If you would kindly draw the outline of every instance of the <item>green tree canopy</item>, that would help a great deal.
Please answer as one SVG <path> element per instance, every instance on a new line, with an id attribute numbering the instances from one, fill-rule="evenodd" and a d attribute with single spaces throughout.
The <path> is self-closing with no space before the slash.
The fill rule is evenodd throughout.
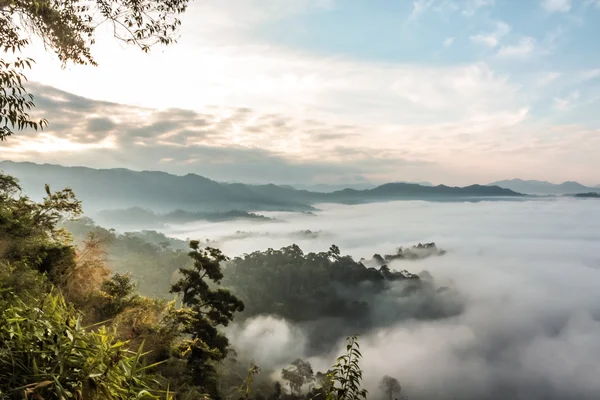
<path id="1" fill-rule="evenodd" d="M 314 381 L 315 378 L 311 364 L 299 358 L 291 363 L 291 367 L 282 369 L 281 373 L 282 379 L 288 381 L 290 388 L 293 393 L 300 394 L 301 390 L 304 385 Z"/>
<path id="2" fill-rule="evenodd" d="M 64 65 L 70 61 L 76 64 L 85 64 L 98 65 L 92 55 L 91 48 L 95 41 L 95 31 L 100 25 L 111 24 L 116 39 L 136 45 L 146 52 L 155 44 L 170 44 L 175 41 L 180 20 L 178 16 L 185 11 L 189 0 L 51 0 L 0 0 L 0 50 L 6 53 L 20 53 L 31 43 L 30 36 L 38 37 L 49 50 L 53 51 Z M 46 120 L 35 120 L 27 113 L 34 105 L 32 95 L 28 93 L 24 85 L 27 79 L 22 70 L 31 67 L 32 59 L 19 57 L 11 62 L 0 59 L 0 140 L 4 140 L 16 130 L 44 128 Z"/>
<path id="3" fill-rule="evenodd" d="M 223 360 L 227 355 L 229 344 L 228 338 L 217 329 L 221 326 L 227 326 L 233 319 L 234 313 L 243 311 L 244 303 L 227 290 L 213 287 L 220 283 L 223 277 L 220 264 L 228 258 L 219 249 L 209 248 L 201 248 L 199 241 L 191 241 L 189 254 L 194 262 L 193 267 L 179 269 L 182 276 L 171 288 L 171 292 L 180 294 L 184 305 L 188 307 L 187 311 L 182 316 L 184 323 L 184 332 L 192 337 L 184 351 L 187 356 L 190 371 L 194 384 L 203 388 L 214 398 L 219 398 L 215 376 L 214 362 Z"/>

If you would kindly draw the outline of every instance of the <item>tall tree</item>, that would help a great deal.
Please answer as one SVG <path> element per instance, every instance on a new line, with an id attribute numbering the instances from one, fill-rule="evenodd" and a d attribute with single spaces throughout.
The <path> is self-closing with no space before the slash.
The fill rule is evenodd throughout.
<path id="1" fill-rule="evenodd" d="M 311 382 L 314 381 L 314 375 L 311 364 L 307 361 L 298 358 L 298 359 L 291 363 L 291 367 L 287 369 L 282 369 L 281 375 L 284 380 L 288 381 L 290 388 L 293 393 L 300 394 L 301 392 L 302 386 Z"/>
<path id="2" fill-rule="evenodd" d="M 116 39 L 139 46 L 146 53 L 153 44 L 170 44 L 176 40 L 177 29 L 180 24 L 179 15 L 185 11 L 189 0 L 13 0 L 0 0 L 0 52 L 21 52 L 31 43 L 30 36 L 37 36 L 47 48 L 54 52 L 64 65 L 68 62 L 84 65 L 88 64 L 97 65 L 91 53 L 90 47 L 95 41 L 95 31 L 100 25 L 111 24 Z M 18 130 L 27 128 L 40 129 L 46 125 L 47 121 L 33 119 L 28 112 L 34 106 L 33 97 L 24 86 L 26 79 L 23 71 L 31 66 L 33 59 L 17 57 L 13 62 L 0 59 L 0 140 L 4 140 Z"/>
<path id="3" fill-rule="evenodd" d="M 220 263 L 228 259 L 219 249 L 211 248 L 201 248 L 199 241 L 191 241 L 189 255 L 194 261 L 193 267 L 179 269 L 182 277 L 172 286 L 170 292 L 182 294 L 182 300 L 187 309 L 181 317 L 184 324 L 184 333 L 191 335 L 192 340 L 188 341 L 185 351 L 193 383 L 203 388 L 213 398 L 219 398 L 215 377 L 216 373 L 213 363 L 223 360 L 227 355 L 229 343 L 228 338 L 217 329 L 221 326 L 227 326 L 233 319 L 234 313 L 243 311 L 244 303 L 227 290 L 222 288 L 211 288 L 210 281 L 217 285 L 221 282 L 223 276 Z"/>
<path id="4" fill-rule="evenodd" d="M 389 400 L 392 400 L 395 393 L 400 393 L 402 390 L 401 386 L 398 380 L 386 374 L 382 379 L 380 383 L 380 387 L 387 396 Z"/>

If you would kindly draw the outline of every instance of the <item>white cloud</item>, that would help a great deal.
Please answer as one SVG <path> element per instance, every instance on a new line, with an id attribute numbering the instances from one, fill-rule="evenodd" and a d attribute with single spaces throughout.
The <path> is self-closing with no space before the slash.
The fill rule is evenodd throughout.
<path id="1" fill-rule="evenodd" d="M 338 125 L 351 125 L 361 133 L 350 140 L 332 140 L 332 146 L 360 149 L 373 155 L 385 154 L 394 159 L 431 160 L 452 164 L 459 153 L 467 164 L 494 149 L 506 150 L 523 143 L 525 139 L 516 135 L 510 143 L 491 143 L 494 137 L 506 137 L 506 131 L 525 131 L 530 118 L 531 95 L 508 76 L 498 73 L 488 63 L 476 62 L 448 65 L 432 65 L 413 63 L 392 63 L 313 53 L 272 44 L 256 37 L 256 31 L 266 21 L 300 13 L 321 12 L 336 4 L 314 0 L 295 0 L 284 3 L 261 0 L 223 0 L 223 2 L 197 2 L 191 4 L 183 22 L 181 39 L 176 46 L 155 49 L 149 56 L 100 37 L 94 50 L 101 67 L 69 67 L 65 72 L 58 61 L 41 52 L 31 55 L 38 61 L 29 78 L 85 97 L 152 109 L 179 108 L 221 115 L 225 121 L 228 108 L 249 107 L 254 111 L 253 116 L 277 113 L 290 120 L 292 126 L 284 132 L 273 128 L 261 136 L 251 132 L 255 122 L 246 120 L 235 126 L 222 127 L 218 142 L 210 145 L 260 148 L 297 162 L 309 159 L 339 161 L 340 153 L 332 154 L 326 148 L 308 140 L 315 137 L 301 122 L 307 120 L 319 120 L 326 128 L 336 133 Z M 508 23 L 500 22 L 491 28 L 495 39 L 488 42 L 498 49 L 510 29 Z M 526 42 L 518 46 L 500 48 L 506 55 L 517 55 L 529 52 Z M 36 145 L 40 148 L 48 144 L 69 148 L 64 143 L 38 137 Z M 456 174 L 468 176 L 479 171 L 465 166 L 463 170 L 451 170 Z M 179 157 L 169 150 L 154 159 Z M 446 37 L 443 46 L 455 46 L 454 37 Z M 474 143 L 465 145 L 462 134 L 471 135 Z M 31 155 L 24 144 L 21 156 Z M 85 144 L 86 151 L 95 151 L 92 144 Z M 511 156 L 496 161 L 508 164 Z M 96 146 L 110 147 L 112 143 L 97 143 Z M 431 7 L 430 2 L 421 1 L 422 7 Z M 534 152 L 536 144 L 528 144 Z"/>
<path id="2" fill-rule="evenodd" d="M 469 0 L 471 1 L 467 1 L 465 6 L 462 12 L 462 14 L 468 17 L 470 17 L 474 15 L 480 8 L 494 5 L 495 1 L 496 0 Z"/>
<path id="3" fill-rule="evenodd" d="M 548 12 L 563 12 L 565 13 L 570 11 L 572 7 L 572 0 L 542 0 L 541 6 Z"/>
<path id="4" fill-rule="evenodd" d="M 526 37 L 519 40 L 518 44 L 512 45 L 502 46 L 498 52 L 498 56 L 505 57 L 519 57 L 526 56 L 530 54 L 535 50 L 536 42 L 534 38 L 530 37 Z"/>
<path id="5" fill-rule="evenodd" d="M 455 38 L 453 37 L 447 37 L 443 42 L 444 47 L 448 48 L 454 44 Z"/>
<path id="6" fill-rule="evenodd" d="M 552 72 L 547 72 L 540 75 L 537 80 L 537 85 L 540 86 L 546 86 L 557 80 L 562 74 L 558 72 Z"/>
<path id="7" fill-rule="evenodd" d="M 579 91 L 574 91 L 570 93 L 565 97 L 559 98 L 558 97 L 554 99 L 554 104 L 556 109 L 562 111 L 568 111 L 576 105 L 574 103 L 579 99 L 580 95 Z"/>
<path id="8" fill-rule="evenodd" d="M 433 5 L 435 0 L 414 0 L 413 3 L 413 10 L 411 14 L 410 19 L 413 20 L 418 18 L 428 10 Z"/>
<path id="9" fill-rule="evenodd" d="M 504 22 L 501 21 L 496 23 L 496 29 L 492 32 L 486 33 L 482 33 L 470 36 L 470 40 L 475 43 L 484 45 L 493 48 L 497 46 L 502 38 L 508 34 L 511 30 L 511 26 Z"/>
<path id="10" fill-rule="evenodd" d="M 400 270 L 406 268 L 416 273 L 425 269 L 432 274 L 436 283 L 458 290 L 467 305 L 459 317 L 438 319 L 415 319 L 395 318 L 393 326 L 366 332 L 360 338 L 365 385 L 371 397 L 376 397 L 378 381 L 386 374 L 400 378 L 406 398 L 441 399 L 446 398 L 487 400 L 499 398 L 565 400 L 598 398 L 600 391 L 598 358 L 600 354 L 600 328 L 597 319 L 600 296 L 597 243 L 600 239 L 599 228 L 600 210 L 591 202 L 561 199 L 554 201 L 456 203 L 402 202 L 353 206 L 325 206 L 317 217 L 286 215 L 287 224 L 268 223 L 258 228 L 250 223 L 222 224 L 193 223 L 171 232 L 181 238 L 206 236 L 217 240 L 238 230 L 270 232 L 271 236 L 226 241 L 221 249 L 232 256 L 270 247 L 277 248 L 291 243 L 285 235 L 303 228 L 331 233 L 344 254 L 351 254 L 357 259 L 377 253 L 384 254 L 400 245 L 406 246 L 421 241 L 434 241 L 448 251 L 447 255 L 410 263 L 399 261 L 389 267 Z M 278 322 L 271 321 L 257 329 L 252 326 L 247 337 L 233 336 L 232 344 L 250 359 L 281 362 L 280 350 L 284 348 L 291 352 L 290 359 L 307 356 L 298 349 L 305 336 Z M 297 243 L 306 253 L 324 251 L 331 243 L 330 237 L 325 235 L 314 240 L 302 239 Z M 310 360 L 315 370 L 322 370 L 335 361 L 334 356 L 346 350 L 341 345 L 324 360 Z M 368 303 L 382 315 L 394 315 L 385 296 L 378 302 Z M 393 311 L 411 309 L 398 306 L 406 295 L 395 298 Z M 389 223 L 392 218 L 402 220 L 402 224 Z M 255 324 L 262 323 L 266 317 L 258 317 Z M 248 349 L 245 343 L 255 344 Z"/>
<path id="11" fill-rule="evenodd" d="M 600 77 L 600 68 L 598 69 L 593 69 L 582 72 L 580 78 L 583 81 L 591 80 Z"/>

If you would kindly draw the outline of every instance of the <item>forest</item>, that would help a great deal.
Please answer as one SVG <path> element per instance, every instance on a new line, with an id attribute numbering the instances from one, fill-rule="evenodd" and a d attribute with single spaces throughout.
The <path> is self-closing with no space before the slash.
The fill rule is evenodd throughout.
<path id="1" fill-rule="evenodd" d="M 397 250 L 392 254 L 356 261 L 333 244 L 327 252 L 305 253 L 296 245 L 230 258 L 206 241 L 172 239 L 152 230 L 125 234 L 101 227 L 82 214 L 82 204 L 70 188 L 54 192 L 46 185 L 46 197 L 38 203 L 22 193 L 18 180 L 8 175 L 0 175 L 0 300 L 3 310 L 0 321 L 0 398 L 129 399 L 234 399 L 364 398 L 367 394 L 360 385 L 359 344 L 355 334 L 400 318 L 440 318 L 460 312 L 460 300 L 447 288 L 437 288 L 427 271 L 418 274 L 390 269 L 387 263 L 396 260 L 443 255 L 434 243 Z M 275 372 L 259 365 L 244 355 L 244 348 L 233 348 L 227 335 L 230 323 L 242 324 L 259 315 L 269 315 L 312 326 L 309 349 L 315 354 L 334 348 L 337 343 L 348 340 L 347 350 L 328 371 L 314 372 L 308 360 L 288 359 L 289 366 Z M 385 377 L 382 391 L 391 397 L 402 390 L 397 378 Z M 386 297 L 400 300 L 381 316 Z"/>

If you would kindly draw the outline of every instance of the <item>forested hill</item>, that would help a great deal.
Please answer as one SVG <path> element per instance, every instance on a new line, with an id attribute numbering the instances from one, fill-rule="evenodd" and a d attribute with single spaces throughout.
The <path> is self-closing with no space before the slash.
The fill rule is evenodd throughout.
<path id="1" fill-rule="evenodd" d="M 155 171 L 134 171 L 126 169 L 95 169 L 83 167 L 66 167 L 56 165 L 0 161 L 0 170 L 18 178 L 26 193 L 35 199 L 40 199 L 44 196 L 43 189 L 46 183 L 53 188 L 71 187 L 86 206 L 86 212 L 103 209 L 125 208 L 134 206 L 147 208 L 157 211 L 171 211 L 177 209 L 192 211 L 265 210 L 279 210 L 304 211 L 312 209 L 313 204 L 325 202 L 342 203 L 361 203 L 399 199 L 450 199 L 474 197 L 523 196 L 511 190 L 493 186 L 472 185 L 467 187 L 429 186 L 405 183 L 390 183 L 366 190 L 346 189 L 329 193 L 320 193 L 269 184 L 265 185 L 251 185 L 236 183 L 220 183 L 198 175 L 192 174 L 181 176 Z"/>

